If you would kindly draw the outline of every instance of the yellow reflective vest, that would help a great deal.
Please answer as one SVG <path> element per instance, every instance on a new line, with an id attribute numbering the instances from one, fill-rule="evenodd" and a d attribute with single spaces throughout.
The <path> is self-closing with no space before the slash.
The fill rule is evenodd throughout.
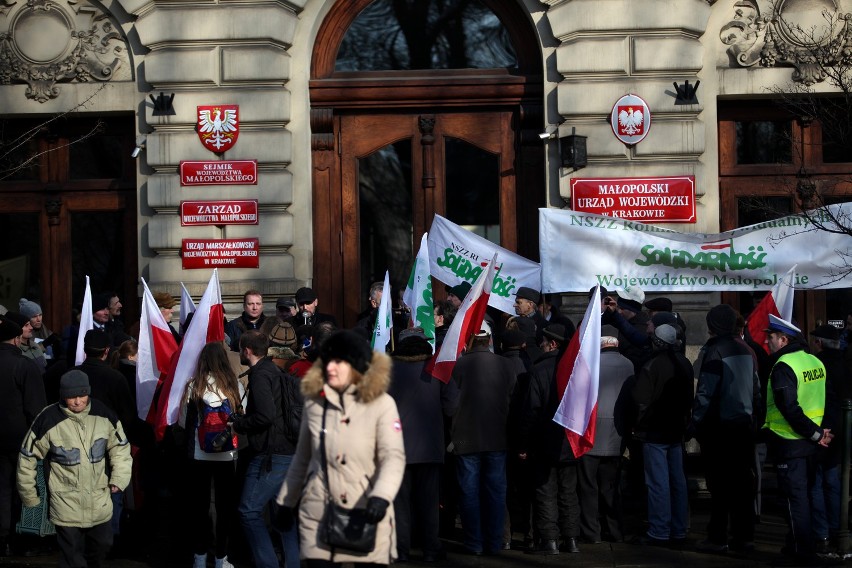
<path id="1" fill-rule="evenodd" d="M 825 398 L 826 372 L 824 365 L 818 358 L 802 350 L 786 354 L 780 357 L 776 363 L 785 363 L 793 370 L 797 378 L 797 400 L 805 415 L 809 418 L 819 427 L 824 414 Z M 771 376 L 767 393 L 767 412 L 764 426 L 782 438 L 791 440 L 798 439 L 804 439 L 804 437 L 795 432 L 775 404 Z"/>

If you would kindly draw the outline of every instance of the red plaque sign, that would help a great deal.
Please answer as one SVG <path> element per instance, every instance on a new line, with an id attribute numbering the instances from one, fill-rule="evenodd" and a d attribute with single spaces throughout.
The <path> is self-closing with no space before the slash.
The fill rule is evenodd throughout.
<path id="1" fill-rule="evenodd" d="M 574 210 L 638 221 L 659 223 L 666 222 L 696 223 L 695 194 L 695 176 L 690 176 L 676 177 L 626 178 L 583 179 L 577 178 L 572 180 L 572 206 Z"/>
<path id="2" fill-rule="evenodd" d="M 182 264 L 183 269 L 192 269 L 221 267 L 234 268 L 259 268 L 259 239 L 254 238 L 246 239 L 183 239 L 181 248 Z"/>
<path id="3" fill-rule="evenodd" d="M 236 201 L 184 201 L 180 202 L 181 220 L 181 226 L 218 225 L 258 225 L 258 200 L 238 200 Z"/>
<path id="4" fill-rule="evenodd" d="M 180 178 L 182 186 L 217 185 L 257 185 L 257 160 L 240 160 L 238 161 L 180 161 Z"/>
<path id="5" fill-rule="evenodd" d="M 197 106 L 197 122 L 196 127 L 197 133 L 204 147 L 217 154 L 223 153 L 232 148 L 236 142 L 239 134 L 239 105 L 215 105 L 211 106 Z"/>

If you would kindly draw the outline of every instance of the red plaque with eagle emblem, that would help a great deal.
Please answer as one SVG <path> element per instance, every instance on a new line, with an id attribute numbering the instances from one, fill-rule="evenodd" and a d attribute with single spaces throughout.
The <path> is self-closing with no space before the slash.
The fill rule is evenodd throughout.
<path id="1" fill-rule="evenodd" d="M 613 132 L 619 140 L 628 145 L 634 145 L 643 140 L 648 134 L 651 123 L 651 112 L 646 102 L 637 95 L 627 94 L 620 98 L 615 104 L 611 112 L 611 124 Z"/>
<path id="2" fill-rule="evenodd" d="M 239 134 L 239 105 L 213 105 L 211 106 L 197 106 L 197 122 L 196 129 L 203 146 L 214 153 L 221 154 L 232 148 L 236 142 Z"/>

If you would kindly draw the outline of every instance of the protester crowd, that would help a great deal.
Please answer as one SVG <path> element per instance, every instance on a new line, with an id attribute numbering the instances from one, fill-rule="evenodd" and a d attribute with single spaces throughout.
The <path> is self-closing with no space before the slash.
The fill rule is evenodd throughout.
<path id="1" fill-rule="evenodd" d="M 75 365 L 79 322 L 51 333 L 37 303 L 21 297 L 17 310 L 0 314 L 0 555 L 32 554 L 43 542 L 15 534 L 23 507 L 48 507 L 63 567 L 102 566 L 107 554 L 120 555 L 133 534 L 168 525 L 182 528 L 171 535 L 175 549 L 197 568 L 241 565 L 325 567 L 348 563 L 382 566 L 413 559 L 440 563 L 447 558 L 441 541 L 460 525 L 465 553 L 482 556 L 521 546 L 529 554 L 582 553 L 584 546 L 628 540 L 642 546 L 683 547 L 690 527 L 684 443 L 696 439 L 712 504 L 706 539 L 696 545 L 701 552 L 753 551 L 754 527 L 761 513 L 761 475 L 765 460 L 774 465 L 790 531 L 783 551 L 814 564 L 836 548 L 840 524 L 840 400 L 852 398 L 850 330 L 823 324 L 805 335 L 794 322 L 769 315 L 764 345 L 750 338 L 743 317 L 727 304 L 715 306 L 705 315 L 708 338 L 694 362 L 685 357 L 687 326 L 667 297 L 645 298 L 640 289 L 600 293 L 600 371 L 591 450 L 576 453 L 562 426 L 553 420 L 567 386 L 561 362 L 582 322 L 572 322 L 535 289 L 517 289 L 514 316 L 490 312 L 471 334 L 447 381 L 431 376 L 430 365 L 471 286 L 448 287 L 446 300 L 434 304 L 435 335 L 410 325 L 403 305 L 394 312 L 393 337 L 384 353 L 370 347 L 382 293 L 381 284 L 370 287 L 369 305 L 352 330 L 339 329 L 334 317 L 320 312 L 318 295 L 308 287 L 276 301 L 274 315 L 266 315 L 263 294 L 251 289 L 244 294 L 243 312 L 225 323 L 225 341 L 206 344 L 184 395 L 179 420 L 161 437 L 136 411 L 137 326 L 124 326 L 120 299 L 111 292 L 92 297 L 93 330 L 83 332 L 84 361 Z M 623 490 L 642 505 L 646 524 L 638 535 L 624 526 Z M 172 327 L 174 297 L 160 291 L 153 295 L 177 342 L 193 323 Z M 360 530 L 335 532 L 334 521 L 345 518 Z M 163 503 L 169 503 L 174 518 L 163 518 Z"/>

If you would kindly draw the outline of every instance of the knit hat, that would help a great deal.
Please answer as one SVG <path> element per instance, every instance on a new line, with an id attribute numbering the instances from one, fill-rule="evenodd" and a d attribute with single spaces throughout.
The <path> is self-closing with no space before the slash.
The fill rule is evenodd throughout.
<path id="1" fill-rule="evenodd" d="M 60 390 L 59 388 L 60 399 L 67 399 L 90 395 L 91 390 L 88 376 L 82 371 L 76 369 L 72 369 L 61 376 L 60 381 Z"/>
<path id="2" fill-rule="evenodd" d="M 158 307 L 165 309 L 172 308 L 178 303 L 172 295 L 163 291 L 153 293 L 153 297 Z"/>
<path id="3" fill-rule="evenodd" d="M 41 306 L 35 302 L 27 300 L 26 298 L 21 298 L 19 302 L 19 312 L 26 317 L 30 319 L 38 315 L 43 313 Z"/>
<path id="4" fill-rule="evenodd" d="M 666 344 L 673 346 L 677 344 L 677 332 L 675 328 L 668 324 L 664 324 L 655 328 L 654 333 L 656 338 Z"/>
<path id="5" fill-rule="evenodd" d="M 4 316 L 0 316 L 0 342 L 5 342 L 22 335 L 23 331 L 20 325 L 18 325 L 15 321 L 8 319 Z"/>
<path id="6" fill-rule="evenodd" d="M 462 282 L 462 283 L 452 287 L 449 289 L 448 293 L 456 296 L 459 300 L 463 300 L 472 287 L 470 283 L 466 282 Z"/>
<path id="7" fill-rule="evenodd" d="M 521 299 L 525 299 L 535 304 L 539 304 L 541 300 L 541 296 L 539 292 L 529 287 L 520 287 L 516 294 L 516 298 Z"/>
<path id="8" fill-rule="evenodd" d="M 269 334 L 269 340 L 271 345 L 277 346 L 292 347 L 297 342 L 297 336 L 294 327 L 289 323 L 283 322 L 285 323 L 280 323 L 273 327 Z"/>
<path id="9" fill-rule="evenodd" d="M 716 335 L 728 335 L 734 333 L 736 329 L 737 312 L 729 305 L 725 304 L 720 304 L 710 309 L 706 316 L 706 320 L 709 331 Z"/>
<path id="10" fill-rule="evenodd" d="M 23 329 L 26 325 L 30 323 L 30 318 L 23 315 L 17 312 L 10 311 L 5 314 L 5 318 L 15 323 Z"/>
<path id="11" fill-rule="evenodd" d="M 664 297 L 659 297 L 644 302 L 644 305 L 648 310 L 656 312 L 671 312 L 673 307 L 672 301 L 668 298 Z"/>
<path id="12" fill-rule="evenodd" d="M 333 360 L 340 360 L 348 362 L 358 373 L 364 373 L 369 367 L 372 357 L 372 351 L 369 342 L 351 330 L 342 330 L 334 333 L 323 343 L 320 349 L 320 357 L 325 364 Z"/>

